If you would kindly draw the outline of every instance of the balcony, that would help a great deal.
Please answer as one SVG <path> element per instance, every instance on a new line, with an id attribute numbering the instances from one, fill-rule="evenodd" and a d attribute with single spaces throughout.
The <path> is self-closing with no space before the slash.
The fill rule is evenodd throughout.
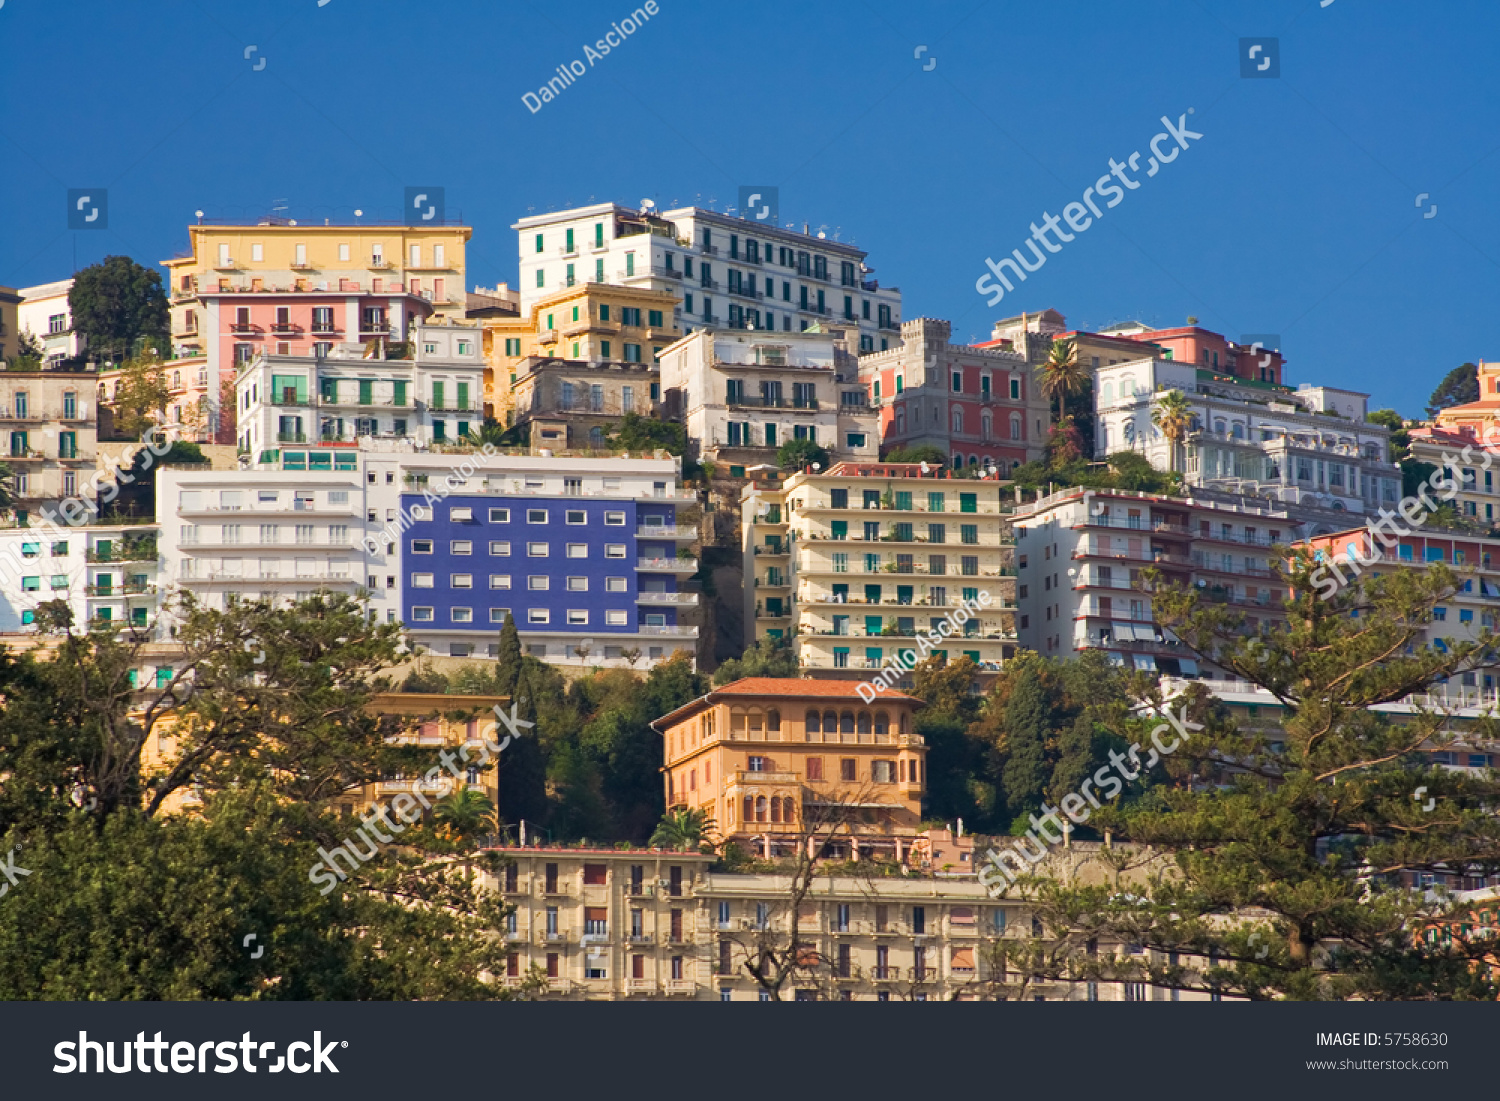
<path id="1" fill-rule="evenodd" d="M 394 264 L 382 255 L 373 255 L 366 267 L 371 270 L 387 270 L 393 268 Z"/>
<path id="2" fill-rule="evenodd" d="M 800 782 L 800 774 L 792 771 L 762 771 L 736 770 L 733 774 L 733 782 L 741 784 L 795 784 Z"/>
<path id="3" fill-rule="evenodd" d="M 698 630 L 697 626 L 675 625 L 641 625 L 637 627 L 637 632 L 644 635 L 662 636 L 686 638 L 696 638 Z"/>
<path id="4" fill-rule="evenodd" d="M 278 443 L 287 444 L 307 444 L 309 438 L 307 434 L 303 433 L 278 433 L 276 437 Z"/>
<path id="5" fill-rule="evenodd" d="M 359 332 L 363 335 L 375 335 L 388 334 L 391 330 L 390 324 L 385 321 L 373 321 L 369 319 L 365 319 L 361 323 Z"/>
<path id="6" fill-rule="evenodd" d="M 652 934 L 640 933 L 632 933 L 629 938 L 629 943 L 634 946 L 648 946 L 654 943 L 654 937 Z"/>
<path id="7" fill-rule="evenodd" d="M 637 569 L 653 572 L 665 572 L 679 574 L 691 574 L 696 572 L 698 568 L 698 560 L 694 558 L 638 558 L 637 563 Z"/>
<path id="8" fill-rule="evenodd" d="M 697 532 L 696 528 L 680 527 L 674 525 L 661 524 L 655 525 L 637 526 L 636 535 L 638 539 L 697 539 Z"/>
<path id="9" fill-rule="evenodd" d="M 731 407 L 768 408 L 791 410 L 818 411 L 819 407 L 818 399 L 793 399 L 773 398 L 745 395 L 735 395 L 726 398 L 726 405 Z"/>
<path id="10" fill-rule="evenodd" d="M 636 603 L 665 604 L 683 606 L 696 606 L 699 602 L 699 594 L 687 592 L 658 592 L 642 591 L 637 594 Z"/>

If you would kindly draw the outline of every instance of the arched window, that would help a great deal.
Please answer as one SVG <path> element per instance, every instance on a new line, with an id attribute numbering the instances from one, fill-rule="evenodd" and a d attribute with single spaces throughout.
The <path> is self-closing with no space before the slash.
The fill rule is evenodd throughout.
<path id="1" fill-rule="evenodd" d="M 852 711 L 846 710 L 841 713 L 840 718 L 840 734 L 853 734 L 855 731 L 855 717 Z"/>
<path id="2" fill-rule="evenodd" d="M 755 800 L 755 822 L 766 822 L 768 818 L 767 798 L 763 796 L 758 796 Z"/>
<path id="3" fill-rule="evenodd" d="M 954 470 L 961 470 L 964 464 L 964 458 L 962 454 L 956 454 L 953 456 L 952 465 Z"/>
<path id="4" fill-rule="evenodd" d="M 730 718 L 730 731 L 731 737 L 743 739 L 746 735 L 747 725 L 747 718 L 745 712 L 738 710 L 732 710 Z"/>
<path id="5" fill-rule="evenodd" d="M 869 738 L 872 732 L 872 718 L 870 712 L 863 711 L 858 714 L 857 723 L 857 728 L 858 734 L 862 741 Z"/>
<path id="6" fill-rule="evenodd" d="M 750 795 L 745 795 L 743 801 L 743 812 L 742 821 L 748 823 L 754 821 L 754 810 L 753 797 Z"/>
<path id="7" fill-rule="evenodd" d="M 200 367 L 198 370 L 198 385 L 202 386 L 206 386 L 208 381 L 208 371 L 206 367 Z"/>
<path id="8" fill-rule="evenodd" d="M 1019 414 L 1012 414 L 1010 418 L 1010 439 L 1016 440 L 1021 438 L 1022 426 L 1021 418 Z"/>
<path id="9" fill-rule="evenodd" d="M 792 796 L 787 796 L 783 798 L 783 822 L 790 824 L 795 823 L 797 819 L 796 810 L 796 805 Z"/>
<path id="10" fill-rule="evenodd" d="M 964 423 L 963 412 L 961 408 L 955 407 L 952 411 L 952 418 L 953 432 L 962 434 L 964 430 Z"/>
<path id="11" fill-rule="evenodd" d="M 896 432 L 898 436 L 906 434 L 906 415 L 904 410 L 898 410 L 896 414 Z"/>
<path id="12" fill-rule="evenodd" d="M 1119 385 L 1119 395 L 1122 400 L 1134 394 L 1134 379 L 1128 376 L 1121 379 Z"/>
<path id="13" fill-rule="evenodd" d="M 981 427 L 982 435 L 987 441 L 993 437 L 992 426 L 992 416 L 988 413 L 984 413 L 981 418 Z"/>
<path id="14" fill-rule="evenodd" d="M 828 735 L 836 734 L 837 730 L 837 716 L 832 710 L 824 711 L 822 727 L 825 741 L 828 740 Z"/>
<path id="15" fill-rule="evenodd" d="M 968 460 L 968 466 L 976 466 L 979 462 L 979 457 L 975 454 L 970 454 Z"/>
<path id="16" fill-rule="evenodd" d="M 1240 422 L 1234 422 L 1231 428 L 1231 434 L 1233 439 L 1243 439 L 1245 434 L 1244 427 Z"/>
<path id="17" fill-rule="evenodd" d="M 774 823 L 780 823 L 782 820 L 782 800 L 777 795 L 770 798 L 770 821 Z"/>
<path id="18" fill-rule="evenodd" d="M 900 714 L 899 725 L 899 730 L 901 735 L 905 735 L 908 734 L 908 715 L 904 712 Z"/>
<path id="19" fill-rule="evenodd" d="M 1108 452 L 1109 442 L 1108 423 L 1102 418 L 1100 418 L 1097 429 L 1098 446 L 1100 451 L 1106 453 Z"/>
<path id="20" fill-rule="evenodd" d="M 758 709 L 749 711 L 748 718 L 748 737 L 752 740 L 762 740 L 764 736 L 764 715 Z"/>
<path id="21" fill-rule="evenodd" d="M 820 718 L 819 713 L 815 710 L 808 710 L 805 717 L 805 730 L 806 740 L 810 741 L 814 740 L 812 736 L 820 733 Z"/>
<path id="22" fill-rule="evenodd" d="M 889 736 L 889 717 L 887 713 L 883 711 L 877 711 L 874 717 L 874 733 L 877 741 L 885 741 Z"/>
<path id="23" fill-rule="evenodd" d="M 1114 398 L 1114 386 L 1112 382 L 1105 382 L 1101 391 L 1101 398 L 1102 402 L 1107 403 L 1113 402 Z"/>
<path id="24" fill-rule="evenodd" d="M 172 388 L 177 389 L 181 387 L 181 372 L 178 370 L 174 370 L 172 376 Z"/>
<path id="25" fill-rule="evenodd" d="M 603 449 L 605 446 L 606 434 L 604 428 L 597 426 L 591 428 L 589 433 L 590 447 L 593 449 Z"/>
<path id="26" fill-rule="evenodd" d="M 1214 420 L 1214 429 L 1215 434 L 1222 436 L 1226 435 L 1227 423 L 1222 417 Z"/>
<path id="27" fill-rule="evenodd" d="M 768 734 L 779 740 L 781 729 L 781 718 L 779 710 L 775 709 L 770 709 L 767 713 L 767 721 L 766 723 Z"/>
<path id="28" fill-rule="evenodd" d="M 1133 420 L 1125 420 L 1122 424 L 1122 433 L 1125 444 L 1129 445 L 1133 443 L 1135 436 L 1135 425 Z"/>

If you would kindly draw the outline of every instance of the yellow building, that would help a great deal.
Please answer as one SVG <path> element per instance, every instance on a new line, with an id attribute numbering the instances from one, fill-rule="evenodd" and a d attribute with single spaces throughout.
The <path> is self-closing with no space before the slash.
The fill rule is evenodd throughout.
<path id="1" fill-rule="evenodd" d="M 855 859 L 876 854 L 902 861 L 919 832 L 926 776 L 924 739 L 914 732 L 913 714 L 923 704 L 916 698 L 887 690 L 867 704 L 853 682 L 751 677 L 722 687 L 652 722 L 664 738 L 666 805 L 703 809 L 715 821 L 719 835 L 769 857 L 794 850 L 814 827 L 825 833 L 837 819 L 830 854 Z"/>
<path id="2" fill-rule="evenodd" d="M 514 391 L 535 359 L 558 359 L 576 362 L 641 364 L 654 372 L 660 351 L 681 335 L 672 316 L 678 300 L 672 292 L 586 282 L 560 291 L 537 302 L 528 316 L 484 321 L 484 347 L 489 370 L 486 382 L 487 413 L 503 424 L 513 423 L 516 404 Z M 658 400 L 659 392 L 651 392 L 648 401 Z M 649 403 L 639 412 L 650 413 Z"/>
<path id="3" fill-rule="evenodd" d="M 1480 396 L 1476 401 L 1441 409 L 1432 420 L 1433 427 L 1470 436 L 1477 440 L 1494 440 L 1500 429 L 1500 362 L 1479 362 L 1477 366 L 1477 379 Z"/>

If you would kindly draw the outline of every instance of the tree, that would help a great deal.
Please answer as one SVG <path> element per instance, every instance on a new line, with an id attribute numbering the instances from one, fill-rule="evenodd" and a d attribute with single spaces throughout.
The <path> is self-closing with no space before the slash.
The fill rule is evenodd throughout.
<path id="1" fill-rule="evenodd" d="M 716 823 L 706 810 L 679 806 L 671 809 L 663 817 L 648 841 L 651 846 L 678 851 L 712 851 L 714 846 L 711 839 L 716 830 Z"/>
<path id="2" fill-rule="evenodd" d="M 1020 820 L 1024 812 L 1040 807 L 1049 777 L 1050 703 L 1041 662 L 1032 660 L 1017 671 L 1015 683 L 1004 709 L 1006 757 L 1002 775 L 1007 804 L 1013 818 Z"/>
<path id="3" fill-rule="evenodd" d="M 1057 422 L 1061 422 L 1063 415 L 1063 403 L 1068 396 L 1082 391 L 1087 383 L 1087 369 L 1079 363 L 1075 340 L 1053 340 L 1047 359 L 1039 365 L 1040 383 L 1043 394 L 1057 402 Z"/>
<path id="4" fill-rule="evenodd" d="M 607 441 L 612 448 L 634 452 L 663 449 L 674 455 L 682 455 L 686 449 L 687 439 L 685 426 L 677 422 L 660 420 L 632 412 L 625 414 Z"/>
<path id="5" fill-rule="evenodd" d="M 495 833 L 497 826 L 497 820 L 494 806 L 489 797 L 480 789 L 469 787 L 444 797 L 435 804 L 433 810 L 433 819 L 444 826 L 450 839 L 465 841 Z"/>
<path id="6" fill-rule="evenodd" d="M 1169 442 L 1170 448 L 1169 470 L 1176 472 L 1182 468 L 1180 449 L 1184 443 L 1191 426 L 1191 408 L 1182 390 L 1172 389 L 1158 395 L 1152 407 L 1152 422 Z"/>
<path id="7" fill-rule="evenodd" d="M 9 512 L 14 506 L 15 473 L 7 463 L 0 462 L 0 512 Z"/>
<path id="8" fill-rule="evenodd" d="M 31 371 L 43 369 L 44 348 L 36 336 L 28 329 L 24 329 L 19 333 L 16 355 L 10 360 L 9 370 Z"/>
<path id="9" fill-rule="evenodd" d="M 1462 404 L 1478 401 L 1480 396 L 1477 372 L 1477 366 L 1471 362 L 1467 362 L 1448 372 L 1430 397 L 1426 410 L 1428 417 L 1433 417 L 1443 409 Z"/>
<path id="10" fill-rule="evenodd" d="M 76 273 L 69 295 L 69 304 L 75 328 L 93 352 L 107 355 L 119 362 L 153 348 L 158 357 L 166 354 L 170 348 L 168 302 L 159 273 L 144 267 L 126 256 L 110 256 Z"/>
<path id="11" fill-rule="evenodd" d="M 123 364 L 113 400 L 116 432 L 130 438 L 140 438 L 160 420 L 170 399 L 171 390 L 163 362 L 156 353 L 146 352 L 127 359 Z"/>
<path id="12" fill-rule="evenodd" d="M 746 649 L 740 658 L 725 660 L 714 673 L 713 684 L 718 687 L 749 677 L 795 678 L 799 671 L 796 653 L 790 639 L 761 638 Z"/>
<path id="13" fill-rule="evenodd" d="M 1459 740 L 1451 716 L 1417 702 L 1434 683 L 1493 663 L 1496 635 L 1488 630 L 1474 641 L 1427 645 L 1434 607 L 1452 597 L 1459 579 L 1442 564 L 1360 578 L 1356 566 L 1338 566 L 1349 585 L 1337 587 L 1331 568 L 1301 553 L 1280 569 L 1289 597 L 1284 627 L 1248 629 L 1245 615 L 1155 579 L 1154 613 L 1203 659 L 1266 690 L 1282 709 L 1275 724 L 1239 726 L 1200 687 L 1169 701 L 1155 687 L 1141 693 L 1144 711 L 1178 715 L 1172 750 L 1158 765 L 1165 778 L 1133 804 L 1101 812 L 1104 824 L 1172 859 L 1171 872 L 1121 897 L 1041 886 L 1041 896 L 1060 925 L 1085 923 L 1152 952 L 1089 965 L 1156 985 L 1259 999 L 1495 998 L 1498 984 L 1484 960 L 1492 942 L 1427 943 L 1421 934 L 1431 924 L 1463 919 L 1465 908 L 1401 881 L 1434 872 L 1487 876 L 1500 866 L 1500 823 L 1491 812 L 1500 793 L 1494 774 L 1469 775 L 1432 766 L 1427 755 Z M 1493 718 L 1482 718 L 1463 737 L 1493 738 Z M 1161 720 L 1143 717 L 1130 734 L 1139 745 L 1149 745 L 1145 727 Z M 1410 711 L 1399 721 L 1381 706 L 1405 700 Z"/>
<path id="14" fill-rule="evenodd" d="M 1399 464 L 1407 460 L 1409 456 L 1410 434 L 1402 417 L 1393 409 L 1374 410 L 1367 414 L 1367 422 L 1383 425 L 1390 429 L 1391 459 Z"/>
<path id="15" fill-rule="evenodd" d="M 934 445 L 926 444 L 907 448 L 895 448 L 887 452 L 882 461 L 893 463 L 919 463 L 926 462 L 941 468 L 947 466 L 948 458 L 940 448 Z"/>
<path id="16" fill-rule="evenodd" d="M 909 693 L 926 704 L 916 713 L 914 730 L 927 744 L 926 814 L 950 822 L 962 817 L 970 831 L 993 828 L 996 818 L 997 786 L 986 767 L 990 748 L 975 728 L 984 699 L 973 691 L 978 666 L 967 656 L 945 662 L 936 654 L 912 668 L 913 686 Z"/>
<path id="17" fill-rule="evenodd" d="M 809 439 L 791 439 L 782 444 L 777 453 L 777 463 L 783 470 L 802 470 L 814 464 L 826 470 L 829 463 L 829 455 L 826 449 Z"/>

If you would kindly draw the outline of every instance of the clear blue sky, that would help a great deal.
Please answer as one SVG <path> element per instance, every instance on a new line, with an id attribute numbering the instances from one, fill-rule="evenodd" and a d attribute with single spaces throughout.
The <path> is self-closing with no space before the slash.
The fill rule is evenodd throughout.
<path id="1" fill-rule="evenodd" d="M 1500 134 L 1493 49 L 1500 36 L 1500 5 L 1491 0 L 1244 0 L 971 0 L 713 3 L 660 0 L 660 13 L 536 115 L 521 100 L 633 10 L 629 0 L 441 0 L 4 0 L 0 10 L 0 285 L 46 282 L 115 251 L 152 264 L 183 248 L 192 214 L 255 218 L 283 198 L 293 218 L 397 217 L 406 184 L 445 186 L 449 211 L 474 225 L 469 284 L 516 279 L 515 218 L 596 200 L 735 204 L 739 184 L 778 185 L 783 221 L 808 222 L 868 249 L 879 279 L 903 288 L 906 314 L 952 318 L 957 339 L 985 336 L 994 317 L 1055 306 L 1080 328 L 1131 318 L 1168 326 L 1191 316 L 1224 334 L 1281 333 L 1289 379 L 1358 388 L 1412 416 L 1449 367 L 1500 354 L 1500 204 L 1494 201 Z M 1057 215 L 1109 168 L 1146 144 L 1190 106 L 1189 126 L 1203 135 L 991 310 L 973 288 L 986 259 L 1018 247 L 1045 210 Z M 64 221 L 67 187 L 109 187 L 110 229 L 69 232 Z M 1239 38 L 1278 37 L 1280 78 L 1241 79 Z"/>

